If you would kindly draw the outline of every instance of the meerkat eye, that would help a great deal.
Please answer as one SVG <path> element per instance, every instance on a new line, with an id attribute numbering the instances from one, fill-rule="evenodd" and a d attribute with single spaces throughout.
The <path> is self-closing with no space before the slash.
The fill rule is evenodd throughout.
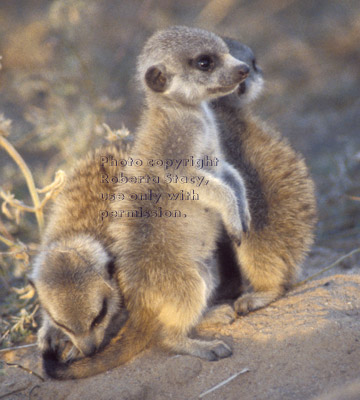
<path id="1" fill-rule="evenodd" d="M 197 68 L 202 71 L 209 71 L 213 69 L 214 65 L 214 61 L 212 57 L 208 55 L 202 55 L 198 57 L 195 62 L 196 68 Z"/>
<path id="2" fill-rule="evenodd" d="M 104 298 L 102 308 L 99 314 L 96 316 L 91 325 L 91 329 L 92 329 L 99 325 L 102 321 L 106 315 L 107 311 L 107 302 Z"/>
<path id="3" fill-rule="evenodd" d="M 53 319 L 53 321 L 56 325 L 64 330 L 69 333 L 75 335 L 74 331 L 69 328 L 58 322 Z"/>

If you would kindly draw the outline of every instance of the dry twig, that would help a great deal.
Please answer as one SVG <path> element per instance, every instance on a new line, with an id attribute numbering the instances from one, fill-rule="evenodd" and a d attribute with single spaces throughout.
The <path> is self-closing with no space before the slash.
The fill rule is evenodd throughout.
<path id="1" fill-rule="evenodd" d="M 25 204 L 21 201 L 15 198 L 13 194 L 7 193 L 0 189 L 0 196 L 4 201 L 1 207 L 2 212 L 10 219 L 13 219 L 14 217 L 11 213 L 7 207 L 8 205 L 14 208 L 17 213 L 15 216 L 18 224 L 19 215 L 18 213 L 22 211 L 36 213 L 40 211 L 42 216 L 42 211 L 46 204 L 49 200 L 55 198 L 64 184 L 66 179 L 66 175 L 64 171 L 60 170 L 56 172 L 54 181 L 43 189 L 34 189 L 39 193 L 46 193 L 44 198 L 39 202 L 37 207 L 32 207 Z"/>
<path id="2" fill-rule="evenodd" d="M 28 368 L 23 366 L 19 364 L 6 362 L 7 361 L 3 361 L 7 366 L 12 367 L 19 368 L 29 373 L 30 374 L 35 376 L 43 382 L 46 380 L 42 377 L 42 376 Z"/>
<path id="3" fill-rule="evenodd" d="M 36 189 L 32 173 L 21 156 L 6 138 L 8 135 L 11 122 L 5 119 L 3 115 L 0 115 L 0 146 L 3 147 L 19 167 L 24 176 L 33 202 L 33 206 L 28 206 L 21 201 L 16 199 L 13 194 L 4 192 L 3 190 L 0 190 L 0 195 L 4 201 L 1 208 L 2 212 L 10 219 L 14 218 L 7 206 L 9 205 L 15 209 L 15 214 L 16 222 L 19 223 L 20 212 L 22 211 L 35 213 L 40 231 L 42 231 L 44 224 L 43 209 L 48 201 L 56 196 L 65 182 L 66 176 L 64 172 L 60 170 L 56 172 L 54 181 L 49 185 L 41 189 Z M 45 196 L 41 202 L 37 193 L 45 194 Z M 2 236 L 1 239 L 5 244 L 9 243 Z"/>
<path id="4" fill-rule="evenodd" d="M 33 298 L 35 296 L 36 292 L 35 288 L 31 285 L 29 284 L 22 288 L 17 288 L 13 287 L 13 291 L 16 292 L 21 300 L 25 300 Z"/>
<path id="5" fill-rule="evenodd" d="M 4 137 L 8 135 L 8 131 L 4 130 L 3 126 L 7 123 L 8 119 L 0 125 L 0 146 L 2 146 L 13 159 L 19 167 L 23 174 L 27 183 L 28 188 L 34 204 L 36 217 L 40 230 L 42 230 L 44 223 L 43 214 L 40 208 L 40 201 L 36 189 L 33 177 L 31 172 L 24 160 L 16 150 L 11 144 L 11 143 Z M 0 119 L 4 121 L 4 117 L 0 115 Z"/>
<path id="6" fill-rule="evenodd" d="M 35 327 L 37 325 L 34 319 L 34 317 L 39 308 L 39 305 L 35 305 L 34 310 L 29 314 L 29 313 L 25 308 L 21 309 L 19 317 L 15 316 L 11 318 L 15 323 L 11 328 L 11 332 L 18 331 L 23 332 L 25 329 L 25 324 L 31 324 Z"/>
<path id="7" fill-rule="evenodd" d="M 9 233 L 7 229 L 1 220 L 0 218 L 0 234 L 7 239 L 11 241 L 13 241 L 15 240 L 13 236 Z"/>
<path id="8" fill-rule="evenodd" d="M 323 273 L 328 271 L 333 268 L 345 259 L 355 254 L 360 252 L 360 248 L 357 248 L 346 254 L 342 256 L 333 263 L 330 266 L 326 267 L 317 273 L 311 276 L 300 282 L 296 283 L 293 287 L 294 288 L 298 287 L 304 284 L 317 277 Z"/>
<path id="9" fill-rule="evenodd" d="M 249 372 L 249 370 L 248 368 L 244 368 L 244 369 L 237 373 L 236 373 L 230 377 L 223 381 L 206 391 L 200 394 L 198 398 L 202 398 L 207 395 L 225 385 L 234 379 L 238 376 L 247 372 Z"/>
<path id="10" fill-rule="evenodd" d="M 102 125 L 105 130 L 105 131 L 107 134 L 106 139 L 110 142 L 121 140 L 129 136 L 130 135 L 130 131 L 124 126 L 121 127 L 123 128 L 114 131 L 105 123 L 102 124 Z"/>
<path id="11" fill-rule="evenodd" d="M 1 241 L 6 245 L 9 247 L 11 247 L 15 245 L 16 244 L 12 241 L 8 239 L 1 235 L 0 236 L 0 241 Z"/>
<path id="12" fill-rule="evenodd" d="M 13 347 L 8 348 L 0 349 L 0 353 L 6 353 L 4 352 L 14 351 L 18 350 L 32 347 L 36 347 L 37 345 L 37 343 L 31 343 L 33 344 L 29 344 Z"/>

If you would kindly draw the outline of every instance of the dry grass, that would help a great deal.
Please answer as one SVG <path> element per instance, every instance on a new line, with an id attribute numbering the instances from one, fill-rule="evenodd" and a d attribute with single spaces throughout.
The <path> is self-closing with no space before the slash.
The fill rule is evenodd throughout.
<path id="1" fill-rule="evenodd" d="M 54 181 L 42 189 L 37 189 L 31 171 L 21 156 L 7 139 L 10 135 L 10 130 L 11 122 L 0 115 L 0 145 L 9 155 L 18 166 L 25 179 L 33 202 L 32 206 L 27 205 L 22 201 L 15 198 L 14 194 L 5 191 L 0 188 L 0 196 L 3 201 L 1 207 L 2 214 L 16 225 L 19 226 L 24 213 L 35 213 L 38 227 L 40 234 L 44 226 L 44 219 L 43 210 L 48 201 L 55 198 L 61 189 L 65 182 L 65 173 L 62 171 L 57 171 Z M 9 292 L 18 294 L 18 301 L 13 304 L 17 309 L 15 313 L 9 313 L 4 317 L 2 314 L 0 323 L 1 331 L 0 344 L 11 345 L 21 339 L 29 333 L 29 329 L 38 327 L 34 317 L 39 307 L 36 303 L 32 302 L 35 292 L 31 286 L 27 285 L 19 289 L 15 287 L 11 287 L 9 283 L 2 277 Z M 13 275 L 23 277 L 24 273 L 28 271 L 30 258 L 31 254 L 36 250 L 36 245 L 24 244 L 19 240 L 15 240 L 8 231 L 4 224 L 0 224 L 4 235 L 0 235 L 0 241 L 7 247 L 7 251 L 1 252 L 0 256 L 6 259 L 9 264 L 17 265 Z M 44 197 L 41 200 L 39 193 Z"/>

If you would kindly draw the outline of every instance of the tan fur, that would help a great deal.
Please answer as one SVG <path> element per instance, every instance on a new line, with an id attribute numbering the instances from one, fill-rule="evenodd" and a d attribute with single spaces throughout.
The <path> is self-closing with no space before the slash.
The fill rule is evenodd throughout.
<path id="1" fill-rule="evenodd" d="M 239 242 L 242 231 L 247 229 L 250 219 L 242 177 L 222 158 L 215 121 L 205 101 L 231 92 L 246 75 L 248 67 L 229 56 L 227 47 L 220 38 L 205 31 L 182 27 L 175 27 L 157 33 L 148 41 L 138 61 L 139 78 L 146 92 L 147 107 L 142 118 L 131 157 L 143 161 L 143 167 L 126 167 L 116 174 L 124 176 L 159 176 L 161 183 L 144 183 L 138 184 L 124 183 L 117 185 L 116 191 L 124 194 L 126 199 L 111 204 L 109 231 L 113 239 L 110 250 L 119 255 L 116 259 L 119 284 L 129 314 L 129 318 L 119 336 L 107 347 L 90 358 L 84 358 L 67 365 L 53 362 L 53 376 L 62 379 L 89 376 L 118 365 L 138 349 L 137 342 L 152 341 L 164 348 L 177 353 L 190 354 L 210 360 L 231 356 L 231 350 L 224 342 L 217 340 L 209 342 L 191 339 L 187 335 L 205 313 L 216 283 L 216 261 L 214 255 L 222 224 L 233 239 Z M 192 155 L 196 159 L 207 156 L 221 160 L 218 167 L 212 166 L 199 170 L 186 166 L 178 168 L 149 167 L 148 159 L 172 160 L 190 159 Z M 165 173 L 204 178 L 208 183 L 197 187 L 189 183 L 164 183 Z M 199 71 L 193 64 L 198 57 L 205 54 L 216 55 L 218 61 L 213 72 Z M 193 189 L 199 194 L 199 200 L 184 201 L 168 199 L 169 194 Z M 158 212 L 160 207 L 164 210 L 179 210 L 182 216 L 170 217 L 140 217 L 135 214 Z M 162 194 L 157 203 L 146 200 L 129 200 L 132 196 L 150 192 Z M 229 183 L 224 184 L 224 175 Z"/>
<path id="2" fill-rule="evenodd" d="M 146 45 L 139 62 L 140 75 L 157 60 L 165 67 L 164 79 L 172 79 L 162 95 L 147 89 L 147 110 L 137 133 L 135 145 L 132 152 L 133 158 L 144 160 L 144 166 L 140 168 L 125 168 L 125 175 L 158 175 L 161 183 L 143 183 L 139 185 L 119 184 L 118 190 L 125 193 L 146 193 L 150 190 L 161 193 L 162 197 L 156 205 L 148 201 L 123 201 L 119 204 L 113 203 L 113 211 L 142 209 L 149 212 L 156 211 L 160 207 L 164 210 L 179 210 L 182 217 L 115 217 L 109 228 L 116 239 L 113 246 L 126 256 L 119 259 L 120 281 L 130 318 L 137 313 L 138 325 L 151 314 L 158 323 L 158 341 L 160 345 L 173 351 L 211 359 L 231 355 L 225 343 L 195 341 L 187 337 L 188 332 L 196 325 L 205 310 L 215 284 L 213 271 L 216 266 L 212 260 L 222 219 L 230 235 L 237 237 L 241 229 L 234 193 L 222 180 L 223 174 L 233 170 L 223 160 L 212 115 L 203 102 L 217 94 L 206 94 L 207 87 L 221 87 L 221 76 L 229 74 L 236 65 L 220 38 L 202 31 L 185 28 L 176 28 L 156 34 Z M 196 158 L 207 156 L 221 160 L 219 167 L 209 167 L 202 170 L 186 167 L 176 169 L 170 168 L 165 172 L 185 176 L 204 176 L 208 184 L 195 188 L 199 195 L 199 201 L 172 201 L 167 198 L 167 194 L 182 190 L 190 190 L 195 187 L 188 183 L 163 183 L 165 173 L 163 168 L 149 168 L 146 161 L 150 159 L 188 159 L 192 155 Z M 225 61 L 211 74 L 207 73 L 205 82 L 200 84 L 203 74 L 198 77 L 192 69 L 188 70 L 189 79 L 184 77 L 182 69 L 187 68 L 188 60 L 200 54 L 215 54 Z M 241 210 L 246 225 L 249 217 L 245 199 L 240 197 Z M 183 87 L 194 86 L 190 96 L 188 89 L 183 93 L 176 80 L 181 76 Z M 172 47 L 164 54 L 160 46 L 168 47 L 169 42 Z M 242 179 L 234 174 L 240 185 Z M 175 90 L 171 84 L 175 81 Z"/>
<path id="3" fill-rule="evenodd" d="M 100 157 L 109 154 L 116 158 L 123 158 L 126 152 L 117 150 L 113 145 L 93 152 L 77 164 L 70 174 L 62 191 L 56 199 L 48 214 L 48 224 L 43 236 L 41 250 L 35 260 L 31 278 L 36 288 L 43 311 L 43 321 L 38 336 L 38 343 L 42 352 L 61 352 L 62 348 L 61 343 L 65 337 L 69 337 L 80 353 L 89 355 L 109 341 L 112 335 L 117 332 L 127 315 L 122 305 L 122 299 L 115 271 L 111 266 L 116 253 L 111 253 L 109 249 L 112 239 L 109 233 L 107 220 L 102 221 L 99 214 L 100 210 L 109 208 L 110 203 L 102 200 L 99 194 L 111 192 L 111 186 L 100 183 L 100 176 L 105 172 L 112 174 L 115 168 L 101 167 Z M 92 323 L 102 310 L 104 314 L 100 318 L 99 323 Z M 72 351 L 70 357 L 76 355 L 77 351 Z"/>
<path id="4" fill-rule="evenodd" d="M 292 283 L 298 272 L 302 262 L 313 241 L 313 233 L 316 220 L 316 202 L 314 192 L 314 185 L 302 156 L 293 150 L 286 139 L 252 114 L 247 105 L 247 92 L 243 93 L 239 90 L 230 95 L 215 101 L 213 106 L 221 128 L 221 142 L 228 162 L 235 166 L 244 178 L 252 219 L 251 226 L 248 234 L 244 236 L 240 247 L 233 246 L 243 277 L 249 281 L 253 291 L 240 297 L 235 303 L 235 309 L 240 315 L 267 305 L 283 294 L 285 289 Z M 246 81 L 248 92 L 252 90 L 251 85 L 262 85 L 261 72 L 257 69 L 255 59 L 250 49 L 240 43 L 230 40 L 226 40 L 232 54 L 236 57 L 253 66 L 249 77 Z"/>

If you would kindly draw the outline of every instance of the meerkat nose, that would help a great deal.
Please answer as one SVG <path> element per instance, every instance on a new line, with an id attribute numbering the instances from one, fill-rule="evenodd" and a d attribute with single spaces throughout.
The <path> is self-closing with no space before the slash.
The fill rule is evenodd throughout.
<path id="1" fill-rule="evenodd" d="M 249 75 L 250 69 L 248 65 L 244 63 L 236 67 L 236 73 L 238 77 L 242 80 L 243 80 Z"/>

